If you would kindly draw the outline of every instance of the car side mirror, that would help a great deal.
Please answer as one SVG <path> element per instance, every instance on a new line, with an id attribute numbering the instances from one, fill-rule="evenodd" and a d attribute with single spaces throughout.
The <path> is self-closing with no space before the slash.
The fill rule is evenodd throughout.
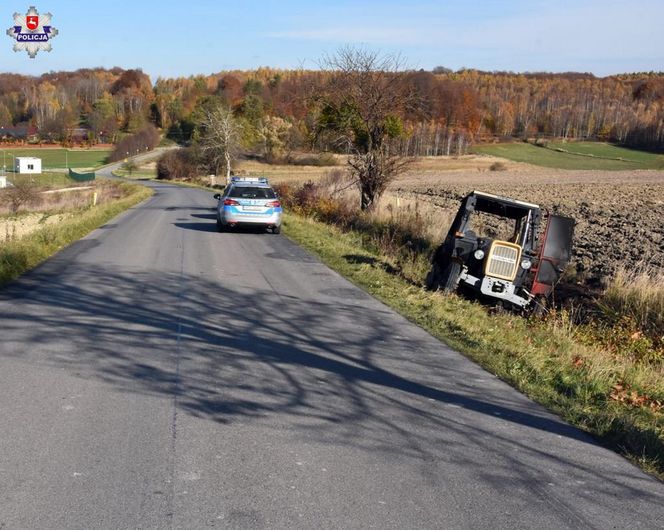
<path id="1" fill-rule="evenodd" d="M 216 193 L 213 197 L 214 199 L 219 200 L 221 199 L 221 195 L 218 193 Z"/>

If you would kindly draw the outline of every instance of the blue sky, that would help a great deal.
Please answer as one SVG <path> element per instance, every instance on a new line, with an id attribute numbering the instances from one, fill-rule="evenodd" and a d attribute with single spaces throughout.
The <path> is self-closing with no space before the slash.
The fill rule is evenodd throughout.
<path id="1" fill-rule="evenodd" d="M 316 68 L 321 56 L 349 43 L 391 53 L 400 52 L 410 67 L 429 69 L 440 64 L 454 69 L 468 67 L 489 70 L 533 71 L 589 71 L 599 75 L 637 71 L 664 70 L 664 0 L 561 0 L 556 2 L 536 0 L 474 0 L 331 1 L 296 0 L 235 2 L 202 0 L 169 1 L 141 0 L 106 0 L 98 2 L 0 0 L 0 71 L 30 74 L 98 66 L 140 67 L 154 78 L 206 74 L 229 69 L 248 69 L 260 66 Z M 25 13 L 32 4 L 42 13 L 50 11 L 53 15 L 52 23 L 60 32 L 50 53 L 39 53 L 36 59 L 12 51 L 12 40 L 3 32 L 13 24 L 13 12 Z"/>

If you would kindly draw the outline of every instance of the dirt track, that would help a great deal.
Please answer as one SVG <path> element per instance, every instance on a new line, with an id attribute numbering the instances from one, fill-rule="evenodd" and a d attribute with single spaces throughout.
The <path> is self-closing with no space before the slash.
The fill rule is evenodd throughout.
<path id="1" fill-rule="evenodd" d="M 423 201 L 435 207 L 446 222 L 458 207 L 458 201 L 471 190 L 479 190 L 536 203 L 549 210 L 576 218 L 577 224 L 572 271 L 576 271 L 578 280 L 584 283 L 596 284 L 619 267 L 635 268 L 644 263 L 660 271 L 664 270 L 664 172 L 652 171 L 619 172 L 611 171 L 575 171 L 548 169 L 508 162 L 506 171 L 491 171 L 487 169 L 489 157 L 465 157 L 457 166 L 466 164 L 467 168 L 445 170 L 423 162 L 391 185 L 390 193 Z"/>

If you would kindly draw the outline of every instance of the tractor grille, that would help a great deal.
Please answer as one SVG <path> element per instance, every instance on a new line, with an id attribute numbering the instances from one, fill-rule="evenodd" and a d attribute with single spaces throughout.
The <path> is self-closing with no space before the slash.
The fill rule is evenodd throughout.
<path id="1" fill-rule="evenodd" d="M 517 272 L 521 250 L 520 246 L 513 244 L 504 242 L 494 241 L 491 247 L 486 264 L 485 274 L 494 277 L 510 281 L 514 280 Z"/>

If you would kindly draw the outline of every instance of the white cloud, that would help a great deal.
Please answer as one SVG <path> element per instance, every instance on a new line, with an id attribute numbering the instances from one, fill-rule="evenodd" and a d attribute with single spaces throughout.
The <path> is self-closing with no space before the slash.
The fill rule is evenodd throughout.
<path id="1" fill-rule="evenodd" d="M 362 43 L 404 48 L 413 47 L 443 52 L 448 56 L 452 52 L 476 58 L 483 54 L 500 57 L 530 59 L 531 64 L 541 60 L 544 68 L 553 60 L 571 65 L 585 62 L 628 61 L 632 60 L 636 63 L 650 62 L 656 69 L 664 48 L 664 32 L 660 28 L 664 15 L 664 2 L 652 0 L 628 1 L 608 0 L 567 3 L 536 3 L 517 13 L 498 14 L 494 17 L 443 18 L 444 12 L 431 12 L 429 17 L 419 12 L 416 17 L 404 15 L 399 23 L 395 23 L 393 15 L 351 17 L 349 23 L 341 25 L 336 17 L 335 23 L 310 29 L 292 28 L 270 33 L 269 37 L 281 39 L 337 43 Z"/>

